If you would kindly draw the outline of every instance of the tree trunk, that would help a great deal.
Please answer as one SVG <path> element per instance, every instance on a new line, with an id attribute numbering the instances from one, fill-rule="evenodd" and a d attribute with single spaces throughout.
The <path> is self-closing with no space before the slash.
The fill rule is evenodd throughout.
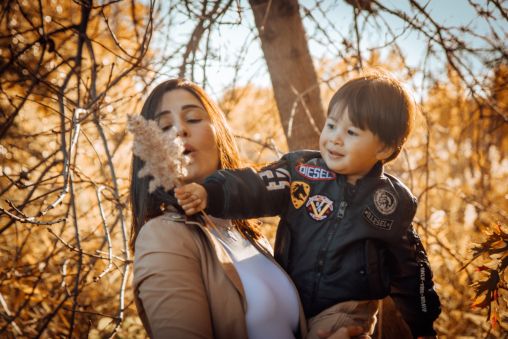
<path id="1" fill-rule="evenodd" d="M 321 100 L 317 76 L 309 50 L 305 31 L 299 11 L 298 0 L 273 0 L 271 4 L 265 21 L 269 0 L 249 0 L 254 15 L 273 88 L 275 98 L 288 144 L 290 150 L 307 149 L 318 149 L 319 133 L 324 125 L 325 119 L 325 114 Z M 288 126 L 294 102 L 297 97 L 297 93 L 301 93 L 308 90 L 302 97 L 304 104 L 299 100 L 293 120 L 290 136 L 288 134 Z M 312 116 L 312 122 L 308 115 Z M 264 29 L 260 29 L 264 24 Z M 308 112 L 304 109 L 308 107 Z"/>

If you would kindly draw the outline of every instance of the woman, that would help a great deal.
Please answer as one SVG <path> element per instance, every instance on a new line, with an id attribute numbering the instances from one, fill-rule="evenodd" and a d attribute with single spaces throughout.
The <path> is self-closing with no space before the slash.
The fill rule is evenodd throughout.
<path id="1" fill-rule="evenodd" d="M 133 287 L 135 300 L 139 315 L 150 338 L 305 338 L 307 334 L 306 321 L 297 292 L 289 277 L 273 259 L 271 247 L 258 229 L 254 221 L 213 219 L 214 224 L 219 226 L 217 230 L 208 227 L 200 217 L 187 217 L 177 204 L 173 195 L 160 189 L 152 194 L 148 192 L 149 177 L 138 178 L 138 173 L 144 163 L 135 155 L 132 166 L 130 195 L 133 217 L 130 246 L 135 251 Z M 202 89 L 190 82 L 183 80 L 170 80 L 161 84 L 154 89 L 144 104 L 141 114 L 146 120 L 156 120 L 163 131 L 175 128 L 178 134 L 185 142 L 185 154 L 192 159 L 184 179 L 184 183 L 201 182 L 218 168 L 239 168 L 243 166 L 234 138 L 220 109 Z M 319 333 L 324 338 L 348 338 L 359 333 L 354 329 L 340 330 L 344 333 Z"/>

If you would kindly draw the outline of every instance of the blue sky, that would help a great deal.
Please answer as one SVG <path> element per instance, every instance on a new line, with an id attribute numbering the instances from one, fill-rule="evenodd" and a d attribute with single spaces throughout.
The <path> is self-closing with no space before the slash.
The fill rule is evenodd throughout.
<path id="1" fill-rule="evenodd" d="M 225 90 L 232 84 L 235 75 L 234 64 L 245 42 L 251 42 L 247 51 L 244 55 L 244 61 L 238 73 L 237 85 L 243 85 L 249 82 L 261 87 L 271 87 L 270 80 L 263 57 L 259 39 L 257 39 L 253 16 L 247 0 L 241 0 L 240 3 L 244 10 L 242 14 L 242 23 L 238 25 L 227 25 L 221 26 L 220 30 L 212 30 L 210 38 L 214 60 L 210 60 L 207 70 L 208 84 L 205 88 L 216 98 L 220 97 Z M 479 20 L 475 11 L 466 0 L 431 0 L 427 2 L 419 1 L 423 4 L 427 4 L 427 9 L 436 21 L 447 26 L 459 26 L 468 24 L 472 22 L 471 28 L 477 33 L 482 34 L 488 27 L 484 20 Z M 327 16 L 333 23 L 338 31 L 333 31 L 325 21 L 319 11 L 313 10 L 312 15 L 326 30 L 331 39 L 338 42 L 343 41 L 341 36 L 350 36 L 353 22 L 352 7 L 343 0 L 325 0 L 321 6 L 326 12 Z M 421 65 L 426 51 L 426 44 L 421 34 L 408 30 L 397 40 L 408 65 L 417 68 Z M 174 20 L 178 23 L 170 33 L 171 37 L 175 42 L 186 43 L 195 24 L 179 13 Z M 384 45 L 385 33 L 375 27 L 368 25 L 363 35 L 361 46 L 363 52 L 371 47 Z M 338 58 L 337 54 L 331 46 L 324 46 L 313 40 L 309 40 L 309 48 L 312 56 L 317 60 L 323 57 L 333 60 Z M 402 10 L 408 14 L 412 13 L 407 0 L 382 0 L 381 3 L 390 8 Z M 389 23 L 395 34 L 403 33 L 404 28 L 402 21 L 389 14 L 382 14 L 383 18 Z M 309 36 L 314 34 L 314 23 L 309 19 L 304 19 L 304 25 Z M 306 8 L 313 9 L 315 0 L 301 0 L 300 4 Z M 197 83 L 201 84 L 202 78 L 202 70 L 197 66 L 194 79 Z M 444 64 L 439 60 L 432 60 L 430 67 L 436 68 L 442 68 Z M 231 10 L 227 18 L 231 21 L 237 20 L 238 14 Z M 175 67 L 181 65 L 181 58 L 176 58 L 169 63 Z M 174 77 L 179 73 L 175 70 L 167 71 L 168 77 Z M 205 33 L 200 46 L 203 48 L 207 37 Z M 389 49 L 383 48 L 381 53 L 386 53 Z M 471 40 L 471 43 L 478 44 L 482 42 Z M 171 49 L 163 54 L 172 54 Z M 483 67 L 477 63 L 476 68 Z"/>

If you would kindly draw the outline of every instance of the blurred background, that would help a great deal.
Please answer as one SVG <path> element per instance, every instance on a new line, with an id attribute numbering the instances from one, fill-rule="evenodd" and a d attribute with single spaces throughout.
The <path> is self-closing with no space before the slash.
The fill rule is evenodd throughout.
<path id="1" fill-rule="evenodd" d="M 469 285 L 478 279 L 474 264 L 459 272 L 468 261 L 470 244 L 484 241 L 483 232 L 497 223 L 508 224 L 508 0 L 215 0 L 4 0 L 0 5 L 0 257 L 0 338 L 147 338 L 132 301 L 132 256 L 127 247 L 130 224 L 128 197 L 132 137 L 125 131 L 127 114 L 138 114 L 151 88 L 165 80 L 182 76 L 202 86 L 219 104 L 233 128 L 244 157 L 255 162 L 271 162 L 290 150 L 315 149 L 329 100 L 341 85 L 370 67 L 381 66 L 407 82 L 414 90 L 424 116 L 399 159 L 386 170 L 400 177 L 419 199 L 416 223 L 431 262 L 443 312 L 435 324 L 441 338 L 507 338 L 506 325 L 499 323 L 493 328 L 486 309 L 469 309 L 475 293 Z M 387 298 L 374 338 L 406 338 L 407 330 Z M 263 231 L 273 245 L 277 218 L 264 219 Z M 504 321 L 506 302 L 501 297 L 496 310 Z"/>

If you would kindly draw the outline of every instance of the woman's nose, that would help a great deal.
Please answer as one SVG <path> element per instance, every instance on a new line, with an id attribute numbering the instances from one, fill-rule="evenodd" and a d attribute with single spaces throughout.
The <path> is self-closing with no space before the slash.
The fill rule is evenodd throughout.
<path id="1" fill-rule="evenodd" d="M 178 137 L 188 137 L 189 135 L 188 129 L 187 128 L 184 123 L 180 123 L 182 122 L 175 124 L 175 126 L 176 132 Z"/>

